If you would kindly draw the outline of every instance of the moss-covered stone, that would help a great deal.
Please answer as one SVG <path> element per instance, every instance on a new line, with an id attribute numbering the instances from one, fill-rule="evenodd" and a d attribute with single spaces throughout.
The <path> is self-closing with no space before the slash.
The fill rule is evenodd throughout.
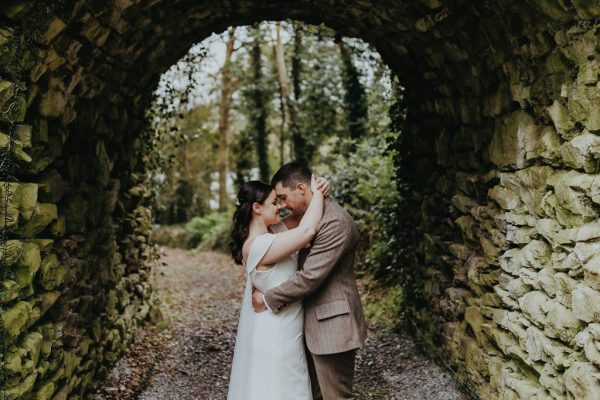
<path id="1" fill-rule="evenodd" d="M 32 308 L 30 304 L 24 301 L 20 301 L 4 311 L 0 316 L 2 318 L 6 331 L 6 338 L 5 342 L 11 342 L 19 335 L 26 326 L 32 312 Z"/>
<path id="2" fill-rule="evenodd" d="M 2 390 L 1 394 L 10 400 L 16 400 L 20 399 L 25 398 L 25 395 L 29 394 L 33 388 L 35 384 L 38 374 L 34 372 L 28 375 L 21 380 L 20 379 L 13 385 L 8 386 Z"/>
<path id="3" fill-rule="evenodd" d="M 17 298 L 19 294 L 20 288 L 18 283 L 13 280 L 7 279 L 0 283 L 0 304 L 7 303 Z"/>
<path id="4" fill-rule="evenodd" d="M 21 289 L 31 285 L 34 277 L 40 266 L 41 260 L 39 247 L 34 243 L 24 243 L 22 256 L 17 263 L 15 270 L 15 280 Z"/>
<path id="5" fill-rule="evenodd" d="M 39 274 L 37 278 L 40 285 L 46 290 L 52 290 L 60 286 L 64 281 L 68 272 L 68 270 L 66 266 L 60 262 L 55 254 L 50 254 L 45 257 L 41 263 Z"/>

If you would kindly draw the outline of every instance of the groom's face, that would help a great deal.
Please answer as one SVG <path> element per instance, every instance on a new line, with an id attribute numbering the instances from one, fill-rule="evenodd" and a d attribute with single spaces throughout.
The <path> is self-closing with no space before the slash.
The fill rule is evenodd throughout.
<path id="1" fill-rule="evenodd" d="M 305 213 L 307 207 L 306 194 L 306 188 L 304 184 L 300 183 L 293 187 L 292 188 L 284 187 L 282 183 L 278 182 L 274 187 L 280 206 L 289 209 L 294 215 L 301 216 Z"/>

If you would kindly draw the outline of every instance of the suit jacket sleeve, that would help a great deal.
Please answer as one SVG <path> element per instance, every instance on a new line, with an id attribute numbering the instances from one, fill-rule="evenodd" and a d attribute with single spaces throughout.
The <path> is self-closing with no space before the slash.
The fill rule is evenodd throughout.
<path id="1" fill-rule="evenodd" d="M 265 300 L 269 307 L 274 313 L 278 313 L 286 306 L 302 299 L 316 290 L 325 280 L 343 255 L 353 242 L 353 238 L 343 220 L 335 219 L 323 223 L 313 241 L 312 246 L 301 270 L 297 272 L 289 279 L 280 285 L 265 292 Z"/>

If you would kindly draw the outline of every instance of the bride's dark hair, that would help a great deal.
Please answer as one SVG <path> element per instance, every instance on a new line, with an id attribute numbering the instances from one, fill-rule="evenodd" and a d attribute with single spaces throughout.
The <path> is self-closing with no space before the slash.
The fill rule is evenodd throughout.
<path id="1" fill-rule="evenodd" d="M 233 227 L 231 232 L 230 251 L 235 263 L 241 265 L 243 262 L 242 248 L 249 234 L 249 226 L 252 219 L 252 205 L 256 202 L 260 204 L 264 204 L 272 190 L 271 186 L 263 182 L 255 180 L 244 183 L 239 191 L 237 196 L 236 207 L 233 217 Z"/>

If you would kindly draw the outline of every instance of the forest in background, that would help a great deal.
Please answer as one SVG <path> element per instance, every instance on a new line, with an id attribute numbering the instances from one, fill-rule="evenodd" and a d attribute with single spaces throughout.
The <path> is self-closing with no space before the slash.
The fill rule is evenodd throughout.
<path id="1" fill-rule="evenodd" d="M 326 27 L 306 25 L 294 22 L 266 22 L 252 26 L 233 27 L 192 47 L 188 54 L 163 75 L 148 116 L 153 133 L 159 139 L 160 147 L 152 177 L 154 184 L 153 208 L 154 224 L 153 240 L 157 243 L 181 247 L 226 251 L 235 196 L 242 182 L 255 178 L 269 183 L 272 174 L 285 162 L 298 159 L 332 182 L 334 197 L 356 218 L 364 238 L 357 270 L 359 275 L 387 286 L 397 284 L 399 256 L 402 252 L 396 221 L 402 197 L 394 165 L 396 154 L 391 143 L 396 143 L 404 116 L 402 88 L 375 50 L 361 40 L 342 37 Z M 387 300 L 396 309 L 402 292 L 391 290 Z"/>

